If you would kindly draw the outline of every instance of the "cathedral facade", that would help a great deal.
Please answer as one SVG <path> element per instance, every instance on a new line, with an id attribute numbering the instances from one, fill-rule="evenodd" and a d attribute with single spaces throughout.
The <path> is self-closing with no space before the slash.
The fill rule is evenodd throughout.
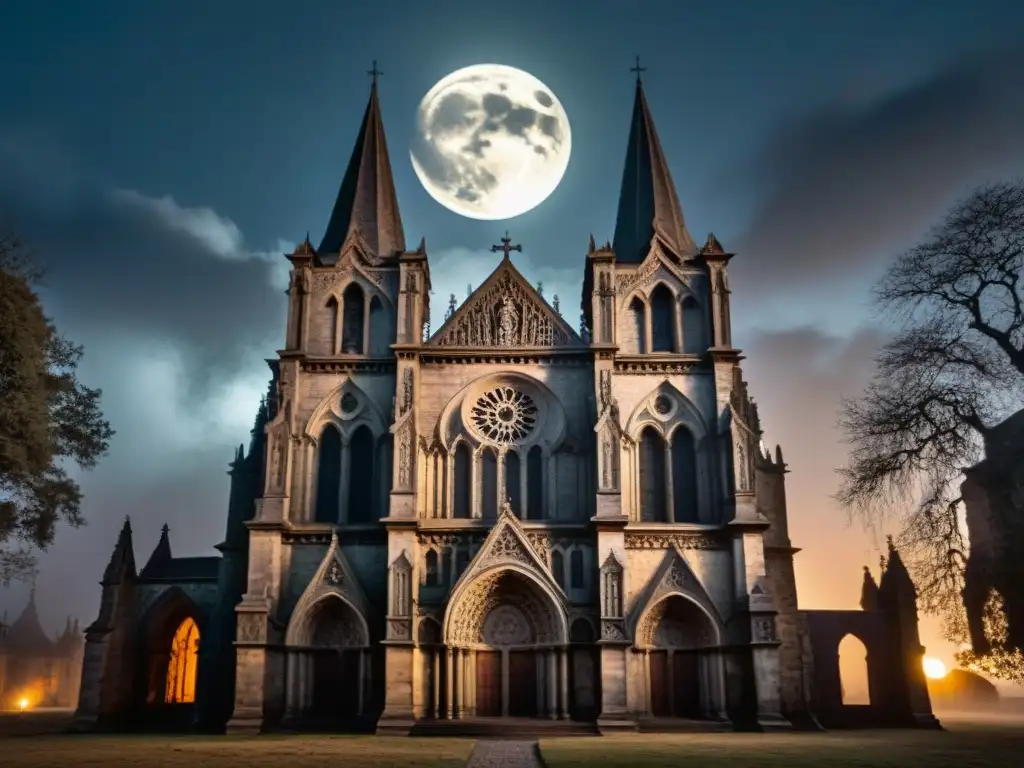
<path id="1" fill-rule="evenodd" d="M 248 447 L 236 456 L 222 558 L 172 558 L 166 530 L 148 565 L 137 574 L 127 521 L 104 578 L 100 618 L 89 628 L 79 721 L 87 725 L 121 715 L 130 701 L 195 705 L 195 721 L 227 724 L 228 730 L 257 730 L 277 724 L 332 723 L 406 734 L 419 726 L 484 718 L 572 719 L 606 730 L 672 717 L 747 727 L 784 727 L 807 711 L 813 696 L 804 624 L 797 610 L 781 451 L 768 455 L 731 335 L 728 271 L 731 256 L 713 235 L 698 247 L 687 229 L 643 90 L 638 80 L 613 241 L 599 247 L 592 238 L 583 263 L 582 319 L 574 328 L 519 273 L 506 240 L 494 272 L 432 333 L 427 332 L 431 291 L 430 261 L 424 243 L 407 249 L 374 83 L 355 148 L 323 239 L 316 248 L 308 238 L 293 251 L 285 346 L 270 363 L 272 383 Z M 203 641 L 187 652 L 199 669 L 192 694 L 179 696 L 167 682 L 181 674 L 173 641 L 190 615 Z"/>

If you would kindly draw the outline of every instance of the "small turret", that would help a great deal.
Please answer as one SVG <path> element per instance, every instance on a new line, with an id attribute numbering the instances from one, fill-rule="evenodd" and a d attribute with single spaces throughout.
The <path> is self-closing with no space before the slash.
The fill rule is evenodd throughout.
<path id="1" fill-rule="evenodd" d="M 161 531 L 161 536 L 155 548 L 146 564 L 140 573 L 140 577 L 144 579 L 158 576 L 163 569 L 170 563 L 173 557 L 169 540 L 169 528 L 167 524 L 163 524 Z"/>
<path id="2" fill-rule="evenodd" d="M 863 568 L 864 573 L 861 594 L 860 603 L 862 610 L 869 611 L 877 611 L 879 608 L 879 588 L 872 575 L 869 567 L 865 565 Z"/>
<path id="3" fill-rule="evenodd" d="M 122 579 L 125 575 L 133 579 L 136 575 L 130 518 L 126 516 L 116 544 L 108 564 L 105 570 L 101 584 L 105 585 L 121 583 Z"/>

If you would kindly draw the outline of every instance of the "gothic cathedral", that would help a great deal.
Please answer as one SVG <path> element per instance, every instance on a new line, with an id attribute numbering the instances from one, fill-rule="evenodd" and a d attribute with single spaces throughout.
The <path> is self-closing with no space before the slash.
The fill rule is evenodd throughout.
<path id="1" fill-rule="evenodd" d="M 375 85 L 323 239 L 316 248 L 307 238 L 292 254 L 285 348 L 270 362 L 272 381 L 247 453 L 241 446 L 234 461 L 226 535 L 217 558 L 172 558 L 167 530 L 146 566 L 137 573 L 127 520 L 104 577 L 100 617 L 88 630 L 79 718 L 85 726 L 130 709 L 130 702 L 194 705 L 193 722 L 242 731 L 313 723 L 408 734 L 500 717 L 574 721 L 601 733 L 671 717 L 742 727 L 784 727 L 808 709 L 809 665 L 798 608 L 787 524 L 782 455 L 766 453 L 730 331 L 729 253 L 712 234 L 698 247 L 688 231 L 644 93 L 638 80 L 613 242 L 588 247 L 582 275 L 582 321 L 575 329 L 522 277 L 507 247 L 495 271 L 435 332 L 429 334 L 430 261 L 424 245 L 407 249 Z"/>

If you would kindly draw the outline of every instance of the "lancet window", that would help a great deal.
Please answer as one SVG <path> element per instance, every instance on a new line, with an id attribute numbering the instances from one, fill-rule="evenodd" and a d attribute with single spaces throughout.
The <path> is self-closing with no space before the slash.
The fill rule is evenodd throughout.
<path id="1" fill-rule="evenodd" d="M 181 622 L 172 638 L 167 673 L 164 701 L 170 704 L 194 703 L 198 661 L 199 631 L 196 622 L 191 618 L 186 618 Z"/>
<path id="2" fill-rule="evenodd" d="M 692 432 L 683 424 L 674 430 L 670 441 L 666 441 L 660 432 L 653 426 L 647 426 L 642 430 L 639 442 L 639 485 L 640 521 L 651 523 L 699 523 L 698 465 L 696 445 Z"/>
<path id="3" fill-rule="evenodd" d="M 341 335 L 341 354 L 363 354 L 365 341 L 365 297 L 362 289 L 357 283 L 351 282 L 345 290 L 342 297 L 343 313 Z"/>
<path id="4" fill-rule="evenodd" d="M 651 319 L 651 342 L 652 352 L 675 352 L 675 304 L 672 292 L 664 284 L 659 283 L 652 292 L 650 297 Z"/>

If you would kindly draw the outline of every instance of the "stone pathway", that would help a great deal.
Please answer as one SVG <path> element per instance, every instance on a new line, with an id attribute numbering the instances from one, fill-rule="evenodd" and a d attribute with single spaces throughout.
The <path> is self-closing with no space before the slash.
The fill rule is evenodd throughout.
<path id="1" fill-rule="evenodd" d="M 537 742 L 533 740 L 478 740 L 475 744 L 466 768 L 539 768 L 540 764 L 537 755 Z"/>

